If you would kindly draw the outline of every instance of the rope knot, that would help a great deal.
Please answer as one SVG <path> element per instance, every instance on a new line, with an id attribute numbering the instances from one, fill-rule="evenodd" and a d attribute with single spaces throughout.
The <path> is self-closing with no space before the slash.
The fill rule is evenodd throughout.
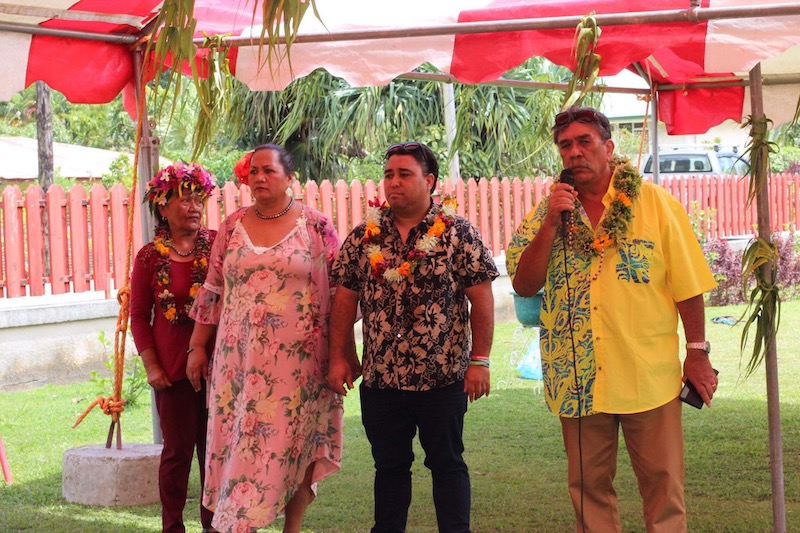
<path id="1" fill-rule="evenodd" d="M 121 305 L 125 302 L 129 302 L 131 291 L 130 285 L 126 285 L 118 290 L 117 297 L 118 301 Z"/>
<path id="2" fill-rule="evenodd" d="M 117 400 L 110 396 L 108 397 L 98 396 L 85 410 L 77 419 L 71 428 L 77 427 L 95 406 L 99 406 L 105 414 L 110 415 L 118 414 L 124 411 L 124 405 L 127 401 L 123 399 Z"/>

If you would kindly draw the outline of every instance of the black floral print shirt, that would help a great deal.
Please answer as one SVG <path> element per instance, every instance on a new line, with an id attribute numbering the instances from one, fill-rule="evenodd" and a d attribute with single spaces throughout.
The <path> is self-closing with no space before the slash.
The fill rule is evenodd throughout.
<path id="1" fill-rule="evenodd" d="M 332 271 L 332 285 L 341 285 L 360 294 L 359 301 L 363 317 L 363 377 L 365 386 L 372 388 L 423 391 L 441 387 L 463 380 L 469 363 L 470 346 L 468 301 L 464 289 L 495 278 L 499 275 L 490 251 L 483 243 L 478 232 L 466 219 L 456 216 L 441 237 L 435 248 L 425 256 L 409 277 L 395 283 L 373 276 L 363 241 L 366 224 L 362 224 L 352 230 L 341 249 Z M 425 219 L 410 231 L 405 245 L 391 219 L 391 208 L 381 220 L 381 252 L 390 266 L 398 266 L 427 230 L 440 208 L 434 203 Z"/>

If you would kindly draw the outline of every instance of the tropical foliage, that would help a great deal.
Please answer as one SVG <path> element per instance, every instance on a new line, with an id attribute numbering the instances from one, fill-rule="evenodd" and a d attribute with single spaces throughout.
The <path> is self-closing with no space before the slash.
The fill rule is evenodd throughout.
<path id="1" fill-rule="evenodd" d="M 457 85 L 456 97 L 458 129 L 454 145 L 459 149 L 463 168 L 468 176 L 523 176 L 545 174 L 554 175 L 560 166 L 560 160 L 552 139 L 551 128 L 555 115 L 559 112 L 563 97 L 562 91 L 517 89 L 488 85 Z M 556 83 L 566 83 L 571 77 L 571 71 L 540 58 L 535 58 L 508 72 L 505 78 L 515 80 Z M 593 103 L 598 104 L 601 99 L 596 94 L 590 98 Z"/>
<path id="2" fill-rule="evenodd" d="M 413 139 L 428 143 L 442 158 L 442 175 L 446 174 L 446 163 L 453 154 L 446 149 L 442 84 L 426 81 L 398 80 L 384 87 L 354 88 L 320 69 L 306 77 L 296 80 L 282 92 L 253 92 L 239 83 L 235 88 L 225 135 L 242 150 L 268 141 L 286 146 L 295 159 L 301 179 L 379 178 L 384 149 L 391 143 Z M 531 90 L 499 86 L 455 84 L 456 119 L 457 125 L 454 148 L 459 153 L 461 176 L 468 177 L 553 173 L 557 167 L 557 155 L 551 142 L 549 127 L 560 106 L 562 95 L 561 91 Z M 506 74 L 508 79 L 553 82 L 567 82 L 571 73 L 540 58 L 534 58 Z M 420 71 L 431 71 L 430 67 L 421 67 Z"/>
<path id="3" fill-rule="evenodd" d="M 231 168 L 243 151 L 263 142 L 276 142 L 287 147 L 295 158 L 301 180 L 344 179 L 380 179 L 385 148 L 392 143 L 410 139 L 426 142 L 439 154 L 443 177 L 447 172 L 448 153 L 445 132 L 442 84 L 401 79 L 384 87 L 356 88 L 322 70 L 291 83 L 283 92 L 253 92 L 235 80 L 229 112 L 214 136 L 209 137 L 199 158 L 221 183 L 232 178 Z M 551 140 L 549 127 L 564 95 L 559 91 L 455 84 L 457 125 L 455 147 L 458 151 L 462 177 L 554 174 L 559 161 Z M 123 107 L 121 97 L 102 105 L 75 105 L 53 90 L 55 141 L 132 152 L 135 138 L 134 124 Z M 195 85 L 185 82 L 178 93 L 169 90 L 170 71 L 148 84 L 149 115 L 159 116 L 154 133 L 160 140 L 161 155 L 172 160 L 192 160 L 197 128 L 196 121 L 202 107 Z M 31 87 L 0 106 L 0 133 L 35 137 L 35 92 Z M 508 79 L 547 82 L 566 82 L 571 73 L 537 57 L 505 75 Z M 111 174 L 120 176 L 119 168 Z M 599 102 L 597 94 L 592 101 Z"/>
<path id="4" fill-rule="evenodd" d="M 76 105 L 68 102 L 62 94 L 56 91 L 51 91 L 53 112 L 53 141 L 113 150 L 131 151 L 134 143 L 135 132 L 133 123 L 124 108 L 120 96 L 108 104 L 86 104 Z M 36 138 L 36 97 L 35 84 L 26 89 L 16 94 L 8 102 L 0 102 L 0 134 Z"/>
<path id="5" fill-rule="evenodd" d="M 155 39 L 147 41 L 143 56 L 150 62 L 145 67 L 145 73 L 159 79 L 164 72 L 168 73 L 165 94 L 180 95 L 182 84 L 181 71 L 190 72 L 199 105 L 194 132 L 192 159 L 196 159 L 213 137 L 220 118 L 227 114 L 233 79 L 230 72 L 227 57 L 228 50 L 222 35 L 206 36 L 203 46 L 206 50 L 199 61 L 194 37 L 197 22 L 194 16 L 194 0 L 165 0 L 153 25 Z M 277 2 L 266 0 L 257 0 L 252 3 L 252 18 L 263 20 L 261 33 L 258 37 L 260 58 L 264 67 L 268 68 L 276 61 L 287 59 L 291 64 L 290 49 L 296 37 L 300 23 L 310 6 L 318 18 L 314 0 L 284 0 Z M 164 108 L 163 103 L 157 106 L 160 115 Z M 281 36 L 284 40 L 284 45 L 280 46 Z"/>
<path id="6" fill-rule="evenodd" d="M 772 173 L 780 173 L 784 172 L 795 173 L 800 173 L 800 146 L 790 146 L 784 145 L 774 154 L 770 158 L 770 169 Z"/>
<path id="7" fill-rule="evenodd" d="M 785 172 L 800 173 L 800 124 L 794 123 L 780 125 L 770 132 L 770 139 L 780 145 L 780 150 L 770 156 L 770 168 L 773 173 L 780 172 Z"/>
<path id="8" fill-rule="evenodd" d="M 743 250 L 733 250 L 725 239 L 712 239 L 703 243 L 703 250 L 718 286 L 707 294 L 707 304 L 713 306 L 728 305 L 746 303 L 745 285 L 742 276 L 742 266 Z M 781 290 L 781 299 L 784 301 L 797 299 L 800 294 L 800 247 L 793 232 L 773 233 L 770 240 L 775 244 L 778 256 L 776 280 L 776 286 Z M 748 285 L 752 285 L 754 279 L 750 279 Z"/>

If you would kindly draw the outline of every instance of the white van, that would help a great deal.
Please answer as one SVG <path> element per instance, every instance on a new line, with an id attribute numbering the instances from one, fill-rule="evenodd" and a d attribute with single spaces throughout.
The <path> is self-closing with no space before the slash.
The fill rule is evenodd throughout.
<path id="1" fill-rule="evenodd" d="M 749 163 L 738 154 L 738 148 L 723 148 L 717 145 L 712 147 L 661 146 L 659 150 L 659 176 L 667 179 L 672 176 L 679 175 L 743 175 L 748 171 Z M 652 177 L 653 171 L 653 157 L 650 153 L 645 159 L 641 170 L 643 177 Z"/>

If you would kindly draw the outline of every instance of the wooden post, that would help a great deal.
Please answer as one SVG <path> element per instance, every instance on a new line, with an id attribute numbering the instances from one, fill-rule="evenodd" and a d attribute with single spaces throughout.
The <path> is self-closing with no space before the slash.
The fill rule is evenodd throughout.
<path id="1" fill-rule="evenodd" d="M 43 81 L 35 81 L 36 93 L 37 138 L 38 150 L 38 178 L 39 184 L 46 193 L 54 181 L 53 127 L 52 120 L 52 103 L 50 87 Z M 49 274 L 50 254 L 50 244 L 49 239 L 44 239 L 44 252 L 45 274 Z M 40 210 L 41 222 L 46 234 L 49 223 L 47 210 Z"/>
<path id="2" fill-rule="evenodd" d="M 44 81 L 35 81 L 36 93 L 37 138 L 38 142 L 38 173 L 39 183 L 44 190 L 46 192 L 53 183 L 54 162 L 53 151 L 53 133 L 51 92 L 49 87 Z"/>
<path id="3" fill-rule="evenodd" d="M 2 469 L 4 479 L 6 484 L 12 484 L 13 481 L 5 450 L 3 444 L 1 436 L 0 438 L 0 466 Z"/>

